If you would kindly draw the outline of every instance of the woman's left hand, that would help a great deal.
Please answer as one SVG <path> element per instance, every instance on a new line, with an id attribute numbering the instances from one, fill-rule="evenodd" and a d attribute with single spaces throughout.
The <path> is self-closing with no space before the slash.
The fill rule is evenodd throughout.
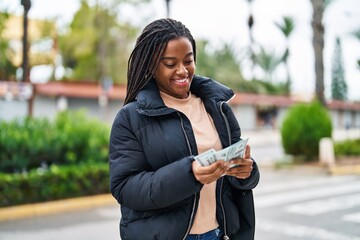
<path id="1" fill-rule="evenodd" d="M 250 147 L 251 146 L 247 145 L 245 151 L 244 157 L 242 158 L 236 158 L 231 160 L 230 162 L 231 166 L 232 164 L 236 164 L 238 166 L 233 167 L 228 169 L 225 174 L 229 176 L 233 176 L 240 179 L 245 179 L 249 177 L 253 168 L 253 160 L 251 159 L 250 152 Z"/>

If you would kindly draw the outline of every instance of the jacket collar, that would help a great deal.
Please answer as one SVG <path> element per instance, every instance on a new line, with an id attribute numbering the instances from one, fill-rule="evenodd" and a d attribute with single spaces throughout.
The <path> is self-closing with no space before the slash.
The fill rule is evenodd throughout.
<path id="1" fill-rule="evenodd" d="M 160 95 L 158 88 L 154 79 L 152 79 L 138 94 L 136 99 L 137 103 L 137 109 L 139 113 L 151 116 L 163 115 L 171 113 L 175 111 L 174 109 L 167 108 L 164 103 Z M 222 84 L 209 78 L 204 77 L 195 75 L 193 78 L 191 85 L 190 90 L 193 94 L 199 97 L 204 100 L 211 100 L 215 102 L 224 101 L 228 101 L 234 96 L 234 92 L 229 88 Z"/>

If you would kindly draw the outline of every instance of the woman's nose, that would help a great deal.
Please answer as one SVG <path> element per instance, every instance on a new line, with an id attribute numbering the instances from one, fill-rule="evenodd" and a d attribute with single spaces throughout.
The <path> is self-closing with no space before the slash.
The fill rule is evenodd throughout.
<path id="1" fill-rule="evenodd" d="M 188 72 L 188 71 L 184 65 L 180 65 L 177 69 L 177 72 L 176 73 L 180 75 L 183 74 L 187 74 Z"/>

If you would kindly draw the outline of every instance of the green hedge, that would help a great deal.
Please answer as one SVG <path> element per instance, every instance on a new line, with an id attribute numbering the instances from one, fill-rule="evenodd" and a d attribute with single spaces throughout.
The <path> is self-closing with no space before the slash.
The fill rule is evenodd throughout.
<path id="1" fill-rule="evenodd" d="M 41 168 L 32 170 L 27 173 L 6 174 L 2 173 L 0 175 L 0 207 L 12 206 L 22 204 L 42 202 L 51 200 L 55 200 L 75 197 L 109 193 L 109 177 L 108 164 L 104 163 L 100 163 L 98 164 L 86 164 L 63 166 L 58 166 L 54 165 L 47 169 Z"/>
<path id="2" fill-rule="evenodd" d="M 110 130 L 109 126 L 97 120 L 89 118 L 84 111 L 65 111 L 58 114 L 55 120 L 51 122 L 44 118 L 31 118 L 19 119 L 9 122 L 0 122 L 0 172 L 13 173 L 27 171 L 45 165 L 49 166 L 53 164 L 60 165 L 65 165 L 83 162 L 108 162 L 108 143 Z"/>
<path id="3" fill-rule="evenodd" d="M 334 145 L 334 149 L 336 157 L 337 156 L 360 156 L 360 137 L 359 139 L 347 140 L 339 142 L 335 142 Z"/>

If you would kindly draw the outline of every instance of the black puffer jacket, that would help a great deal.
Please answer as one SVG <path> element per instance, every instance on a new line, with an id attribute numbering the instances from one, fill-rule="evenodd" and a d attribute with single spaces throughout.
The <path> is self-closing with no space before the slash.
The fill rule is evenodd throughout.
<path id="1" fill-rule="evenodd" d="M 121 213 L 120 232 L 122 240 L 180 240 L 185 238 L 189 231 L 193 222 L 199 198 L 199 192 L 203 185 L 196 180 L 192 172 L 191 164 L 197 154 L 197 146 L 190 122 L 186 116 L 180 112 L 165 106 L 159 94 L 156 84 L 153 80 L 137 95 L 137 100 L 126 105 L 120 110 L 115 119 L 112 127 L 110 139 L 110 186 L 111 192 L 121 206 Z M 228 236 L 241 236 L 242 240 L 253 239 L 255 219 L 252 191 L 259 181 L 259 174 L 255 161 L 252 174 L 249 178 L 242 180 L 226 176 L 219 179 L 217 183 L 217 218 L 220 226 Z M 194 76 L 191 88 L 191 92 L 202 99 L 207 110 L 211 115 L 224 148 L 240 140 L 240 130 L 237 120 L 226 102 L 234 95 L 230 89 L 209 78 Z M 245 211 L 246 215 L 241 214 Z"/>

